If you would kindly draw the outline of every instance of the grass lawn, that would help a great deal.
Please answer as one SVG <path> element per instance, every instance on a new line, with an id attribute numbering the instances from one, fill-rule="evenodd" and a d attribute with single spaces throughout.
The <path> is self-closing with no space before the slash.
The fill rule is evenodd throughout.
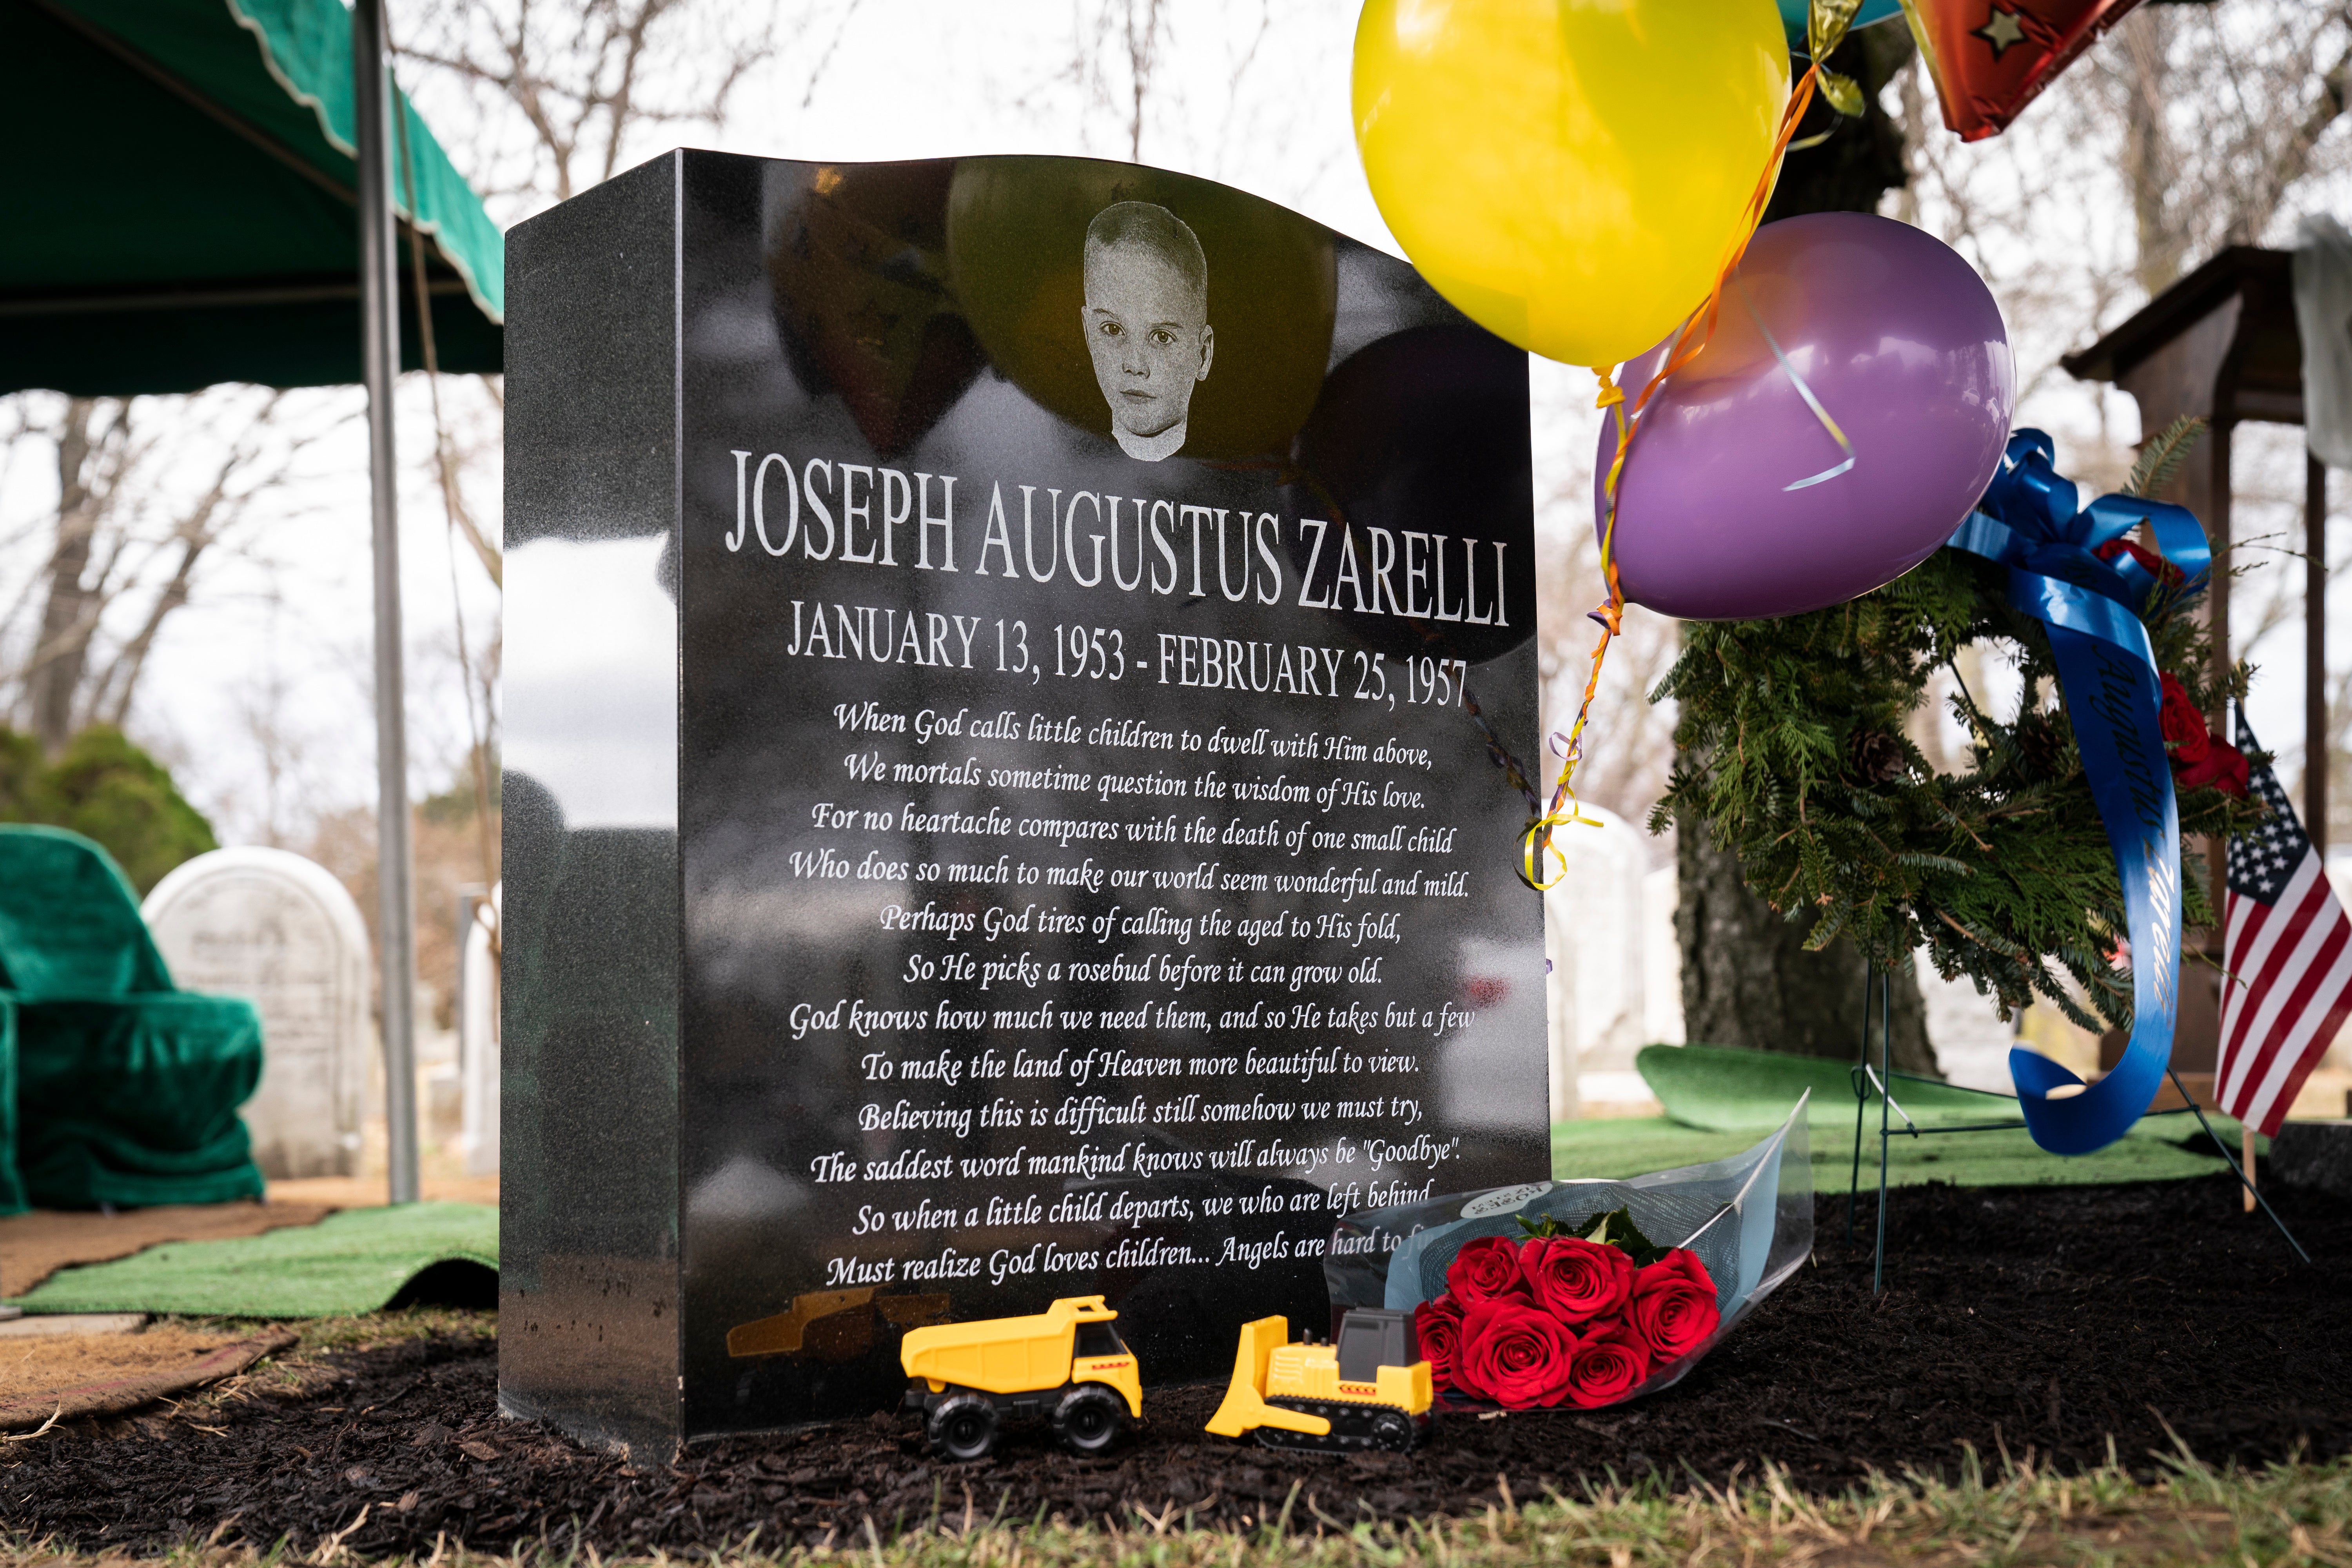
<path id="1" fill-rule="evenodd" d="M 1139 1510 L 1121 1528 L 1069 1525 L 1056 1519 L 1007 1523 L 970 1514 L 943 1500 L 937 1517 L 891 1540 L 869 1525 L 850 1538 L 774 1554 L 753 1539 L 709 1553 L 709 1563 L 766 1568 L 824 1562 L 858 1568 L 1240 1568 L 1244 1563 L 1304 1568 L 1361 1563 L 1386 1568 L 1470 1568 L 1525 1564 L 1834 1564 L 1841 1568 L 1889 1564 L 2339 1565 L 2352 1562 L 2352 1461 L 2221 1472 L 2184 1458 L 2160 1480 L 2144 1484 L 2119 1468 L 2054 1477 L 2012 1463 L 1987 1476 L 1972 1457 L 1957 1483 L 1885 1479 L 1834 1498 L 1805 1497 L 1773 1473 L 1729 1489 L 1696 1488 L 1673 1496 L 1654 1482 L 1630 1488 L 1602 1483 L 1580 1498 L 1491 1499 L 1483 1514 L 1423 1523 L 1350 1525 L 1313 1512 L 1293 1493 L 1280 1518 L 1255 1531 L 1210 1531 Z M 211 1546 L 193 1539 L 152 1560 L 178 1568 L 255 1568 L 361 1562 L 332 1540 L 307 1553 Z M 446 1543 L 429 1555 L 386 1560 L 425 1568 L 563 1568 L 684 1559 L 608 1557 L 541 1550 L 492 1557 Z M 63 1550 L 20 1537 L 0 1537 L 0 1568 L 118 1568 L 132 1559 Z"/>

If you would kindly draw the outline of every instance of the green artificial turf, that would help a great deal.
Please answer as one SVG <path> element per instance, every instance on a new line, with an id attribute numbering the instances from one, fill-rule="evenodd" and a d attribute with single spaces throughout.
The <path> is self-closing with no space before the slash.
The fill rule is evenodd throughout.
<path id="1" fill-rule="evenodd" d="M 60 1270 L 15 1303 L 29 1313 L 134 1311 L 245 1318 L 322 1318 L 375 1311 L 390 1304 L 411 1280 L 436 1264 L 452 1263 L 495 1271 L 498 1266 L 498 1209 L 491 1205 L 422 1203 L 338 1212 L 313 1226 L 279 1228 L 249 1237 L 159 1244 L 126 1258 Z"/>
<path id="2" fill-rule="evenodd" d="M 2218 1158 L 2151 1133 L 2136 1131 L 2099 1153 L 2063 1158 L 2041 1152 L 2021 1130 L 1894 1138 L 1890 1142 L 1888 1180 L 1892 1185 L 1940 1181 L 1964 1185 L 2079 1184 L 2178 1179 L 2209 1174 L 2221 1167 Z M 1725 1158 L 1754 1145 L 1757 1134 L 1698 1131 L 1661 1117 L 1561 1122 L 1553 1126 L 1553 1173 L 1556 1178 L 1602 1177 L 1618 1179 Z M 1843 1131 L 1825 1137 L 1818 1125 L 1809 1131 L 1815 1190 L 1843 1192 L 1852 1175 L 1853 1135 L 1850 1119 Z M 1874 1125 L 1864 1137 L 1862 1178 L 1866 1187 L 1876 1183 L 1877 1142 Z"/>
<path id="3" fill-rule="evenodd" d="M 1765 1132 L 1780 1126 L 1801 1092 L 1812 1091 L 1808 1118 L 1817 1136 L 1824 1130 L 1841 1130 L 1850 1144 L 1854 1104 L 1851 1062 L 1839 1059 L 1696 1045 L 1644 1047 L 1637 1055 L 1636 1066 L 1668 1118 L 1689 1127 L 1718 1131 Z M 1942 1084 L 1897 1079 L 1894 1100 L 1923 1125 L 2015 1118 L 2015 1101 Z"/>
<path id="4" fill-rule="evenodd" d="M 1716 1160 L 1743 1151 L 1785 1119 L 1801 1093 L 1811 1090 L 1806 1122 L 1816 1191 L 1843 1191 L 1853 1178 L 1855 1109 L 1848 1062 L 1702 1046 L 1651 1047 L 1640 1052 L 1636 1064 L 1665 1111 L 1661 1117 L 1558 1122 L 1552 1131 L 1555 1177 L 1625 1177 Z M 2143 1118 L 2127 1136 L 2095 1154 L 2060 1158 L 2039 1150 L 2022 1129 L 1906 1135 L 1903 1117 L 1892 1114 L 1887 1179 L 1892 1185 L 1940 1181 L 1964 1185 L 2084 1184 L 2177 1179 L 2209 1174 L 2221 1161 L 2193 1115 L 2171 1114 Z M 1897 1079 L 1893 1100 L 1921 1129 L 2015 1120 L 2014 1101 L 1943 1085 Z M 1866 1108 L 1861 1176 L 1865 1188 L 1877 1181 L 1879 1105 L 1874 1097 Z M 2216 1132 L 2234 1149 L 2241 1131 L 2236 1121 L 2209 1112 Z"/>

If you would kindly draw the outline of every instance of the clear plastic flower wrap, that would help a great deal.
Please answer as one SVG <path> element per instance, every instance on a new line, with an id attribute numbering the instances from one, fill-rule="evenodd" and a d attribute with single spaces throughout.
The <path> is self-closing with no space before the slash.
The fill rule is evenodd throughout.
<path id="1" fill-rule="evenodd" d="M 1610 1405 L 1673 1385 L 1728 1334 L 1811 1254 L 1813 1196 L 1803 1099 L 1781 1126 L 1748 1151 L 1722 1160 L 1623 1179 L 1570 1179 L 1451 1194 L 1346 1216 L 1335 1227 L 1324 1264 L 1334 1323 L 1350 1307 L 1412 1310 L 1421 1355 L 1431 1363 L 1444 1404 L 1518 1408 Z"/>

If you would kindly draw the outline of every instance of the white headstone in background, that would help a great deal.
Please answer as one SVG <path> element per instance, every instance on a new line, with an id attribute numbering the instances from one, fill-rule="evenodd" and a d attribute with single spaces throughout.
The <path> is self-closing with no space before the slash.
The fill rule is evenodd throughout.
<path id="1" fill-rule="evenodd" d="M 1571 826 L 1555 829 L 1551 838 L 1566 862 L 1566 872 L 1545 897 L 1549 927 L 1559 932 L 1571 964 L 1578 1072 L 1632 1071 L 1634 1054 L 1648 1040 L 1644 956 L 1646 833 L 1601 807 L 1585 805 L 1582 813 L 1601 822 L 1601 826 Z"/>
<path id="2" fill-rule="evenodd" d="M 243 996 L 256 1003 L 263 1019 L 265 1066 L 258 1089 L 243 1109 L 257 1161 L 267 1176 L 280 1178 L 359 1174 L 362 1129 L 373 1053 L 368 976 L 370 942 L 359 910 L 341 882 L 323 868 L 287 850 L 246 846 L 201 855 L 170 872 L 146 898 L 142 911 L 177 984 L 184 989 Z"/>
<path id="3" fill-rule="evenodd" d="M 499 1016 L 497 962 L 493 955 L 491 937 L 502 902 L 502 884 L 493 888 L 487 907 L 477 910 L 476 919 L 465 936 L 461 955 L 458 1036 L 463 1090 L 462 1136 L 468 1175 L 496 1175 L 499 1160 Z"/>
<path id="4" fill-rule="evenodd" d="M 1671 861 L 1647 873 L 1642 881 L 1644 925 L 1643 961 L 1646 1044 L 1684 1044 L 1686 1040 L 1681 982 L 1681 956 L 1675 921 L 1678 902 L 1678 871 Z"/>

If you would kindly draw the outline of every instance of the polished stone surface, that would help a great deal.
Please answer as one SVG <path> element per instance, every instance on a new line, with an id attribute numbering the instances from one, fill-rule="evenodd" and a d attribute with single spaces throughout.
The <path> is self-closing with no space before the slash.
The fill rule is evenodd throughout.
<path id="1" fill-rule="evenodd" d="M 677 736 L 674 613 L 660 573 L 676 531 L 674 161 L 660 161 L 587 193 L 509 235 L 504 663 L 500 1399 L 504 1409 L 548 1417 L 580 1436 L 663 1451 L 677 1436 L 678 892 L 674 762 Z"/>
<path id="2" fill-rule="evenodd" d="M 506 1131 L 509 1292 L 501 1384 L 508 1405 L 613 1436 L 709 1435 L 889 1408 L 901 1386 L 897 1338 L 916 1323 L 1034 1310 L 1057 1295 L 1107 1294 L 1150 1382 L 1223 1375 L 1240 1321 L 1271 1310 L 1321 1321 L 1321 1244 L 1347 1209 L 1548 1174 L 1541 906 L 1511 874 L 1525 803 L 1489 750 L 1536 762 L 1535 605 L 1525 357 L 1461 319 L 1402 264 L 1252 196 L 1134 165 L 1020 158 L 824 166 L 688 153 L 661 159 L 520 227 L 510 240 Z"/>

